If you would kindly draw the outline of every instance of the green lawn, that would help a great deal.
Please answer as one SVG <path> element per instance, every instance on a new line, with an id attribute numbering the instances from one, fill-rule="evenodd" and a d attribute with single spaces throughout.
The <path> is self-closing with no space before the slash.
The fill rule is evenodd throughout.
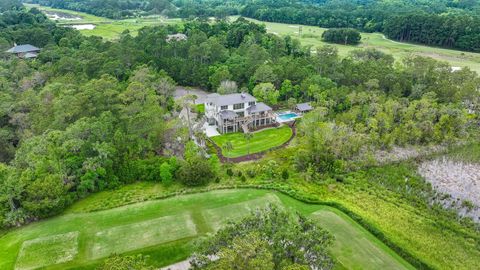
<path id="1" fill-rule="evenodd" d="M 412 54 L 431 57 L 438 60 L 448 62 L 451 66 L 468 67 L 480 74 L 480 53 L 464 52 L 460 51 L 413 44 L 397 42 L 392 40 L 386 39 L 382 33 L 361 33 L 362 37 L 361 44 L 357 46 L 348 46 L 336 44 L 334 46 L 338 48 L 340 55 L 345 56 L 352 50 L 362 48 L 374 48 L 394 56 L 396 60 L 400 60 L 408 55 Z M 313 26 L 301 26 L 302 30 L 301 35 L 299 29 L 300 25 L 293 25 L 278 23 L 265 22 L 252 19 L 248 19 L 251 21 L 265 24 L 268 32 L 282 36 L 289 35 L 300 40 L 302 45 L 311 45 L 313 48 L 327 44 L 321 40 L 321 35 L 327 29 Z M 235 15 L 231 19 L 237 18 Z"/>
<path id="2" fill-rule="evenodd" d="M 287 142 L 292 135 L 292 131 L 290 127 L 286 126 L 280 126 L 282 127 L 262 130 L 254 133 L 249 143 L 243 133 L 230 133 L 217 136 L 211 138 L 220 148 L 229 141 L 233 144 L 233 150 L 229 151 L 222 150 L 222 154 L 226 157 L 233 158 L 243 156 L 268 150 L 274 147 L 279 146 Z"/>
<path id="3" fill-rule="evenodd" d="M 298 211 L 313 218 L 333 234 L 336 239 L 331 251 L 335 259 L 340 262 L 337 268 L 374 269 L 413 269 L 411 266 L 369 233 L 345 215 L 332 208 L 318 205 L 308 205 L 281 194 L 264 190 L 222 190 L 139 203 L 98 212 L 67 214 L 36 223 L 11 231 L 0 238 L 0 269 L 70 269 L 92 269 L 112 252 L 131 254 L 142 253 L 150 256 L 150 262 L 159 267 L 187 258 L 192 250 L 192 242 L 198 237 L 214 231 L 229 220 L 235 220 L 247 214 L 250 210 L 273 203 L 286 209 Z M 350 256 L 353 252 L 361 255 Z M 344 260 L 347 255 L 350 260 Z"/>

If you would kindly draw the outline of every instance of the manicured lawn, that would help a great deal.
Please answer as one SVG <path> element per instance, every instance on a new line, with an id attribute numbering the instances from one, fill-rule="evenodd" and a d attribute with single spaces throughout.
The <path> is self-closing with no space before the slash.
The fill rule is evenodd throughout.
<path id="1" fill-rule="evenodd" d="M 233 149 L 227 152 L 223 148 L 221 153 L 226 157 L 233 158 L 243 156 L 268 150 L 274 147 L 282 145 L 289 140 L 292 135 L 292 131 L 290 127 L 286 126 L 280 126 L 282 127 L 262 130 L 254 133 L 249 143 L 243 133 L 230 133 L 212 137 L 212 140 L 221 148 L 229 141 L 233 144 Z"/>
<path id="2" fill-rule="evenodd" d="M 304 204 L 282 194 L 264 190 L 223 190 L 182 196 L 161 200 L 144 202 L 103 211 L 69 214 L 64 215 L 16 229 L 0 237 L 0 269 L 32 269 L 45 267 L 41 269 L 94 269 L 103 258 L 114 252 L 132 254 L 140 253 L 150 255 L 150 261 L 159 267 L 187 258 L 192 250 L 192 242 L 198 237 L 212 232 L 229 220 L 235 220 L 245 215 L 251 210 L 272 203 L 311 216 L 335 235 L 336 242 L 332 250 L 333 257 L 342 263 L 336 268 L 344 266 L 360 269 L 408 269 L 412 267 L 357 224 L 336 210 L 325 206 Z M 352 250 L 338 249 L 337 246 L 347 247 L 355 240 L 355 251 L 360 252 L 363 256 L 354 256 L 346 263 L 342 258 L 349 255 Z"/>

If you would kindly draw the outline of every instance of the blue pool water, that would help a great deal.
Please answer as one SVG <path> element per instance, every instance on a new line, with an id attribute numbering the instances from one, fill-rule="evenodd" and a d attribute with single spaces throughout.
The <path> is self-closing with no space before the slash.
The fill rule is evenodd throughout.
<path id="1" fill-rule="evenodd" d="M 287 114 L 282 114 L 278 115 L 279 118 L 284 121 L 290 120 L 294 118 L 296 118 L 299 116 L 295 113 L 285 113 Z"/>

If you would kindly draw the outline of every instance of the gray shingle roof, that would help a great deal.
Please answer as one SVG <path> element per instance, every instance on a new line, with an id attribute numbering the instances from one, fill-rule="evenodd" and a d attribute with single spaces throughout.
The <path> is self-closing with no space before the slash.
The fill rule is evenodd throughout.
<path id="1" fill-rule="evenodd" d="M 210 101 L 218 106 L 232 105 L 234 104 L 252 102 L 256 101 L 256 98 L 247 93 L 236 93 L 234 94 L 222 95 L 215 97 L 213 97 L 209 99 Z"/>
<path id="2" fill-rule="evenodd" d="M 247 108 L 247 111 L 250 113 L 254 113 L 261 112 L 270 111 L 273 109 L 264 103 L 260 102 Z"/>
<path id="3" fill-rule="evenodd" d="M 12 48 L 6 51 L 9 53 L 23 53 L 32 52 L 36 52 L 40 51 L 40 49 L 36 47 L 29 44 L 24 44 L 26 45 L 19 45 Z"/>
<path id="4" fill-rule="evenodd" d="M 309 111 L 313 109 L 310 105 L 309 103 L 300 103 L 302 104 L 297 104 L 296 107 L 299 111 Z"/>
<path id="5" fill-rule="evenodd" d="M 237 116 L 237 115 L 234 111 L 228 110 L 224 110 L 220 112 L 220 115 L 222 119 L 232 120 L 236 118 Z"/>

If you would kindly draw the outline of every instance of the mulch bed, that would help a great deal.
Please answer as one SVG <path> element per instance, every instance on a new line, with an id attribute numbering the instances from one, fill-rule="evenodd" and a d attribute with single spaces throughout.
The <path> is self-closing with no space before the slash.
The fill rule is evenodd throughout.
<path id="1" fill-rule="evenodd" d="M 209 138 L 208 139 L 212 144 L 214 147 L 221 162 L 224 163 L 231 162 L 236 163 L 261 159 L 265 154 L 271 151 L 283 148 L 289 145 L 290 143 L 296 135 L 296 128 L 295 121 L 290 124 L 287 125 L 292 129 L 292 135 L 287 142 L 279 146 L 274 147 L 268 150 L 235 158 L 229 158 L 225 157 L 222 153 L 222 149 L 217 145 Z"/>

